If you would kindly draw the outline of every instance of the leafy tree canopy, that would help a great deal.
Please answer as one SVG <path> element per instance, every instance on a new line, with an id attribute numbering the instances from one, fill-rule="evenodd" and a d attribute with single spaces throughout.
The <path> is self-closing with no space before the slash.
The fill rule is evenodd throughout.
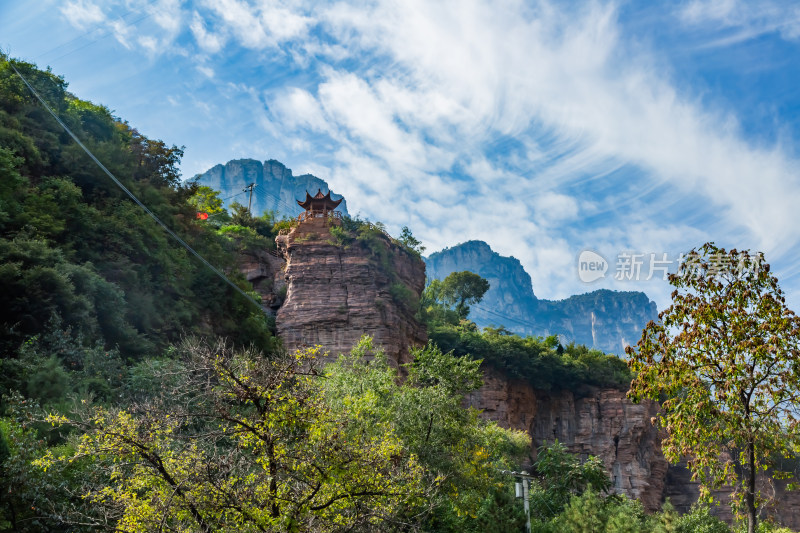
<path id="1" fill-rule="evenodd" d="M 426 288 L 422 298 L 426 307 L 447 306 L 453 309 L 459 319 L 466 319 L 469 313 L 469 305 L 479 303 L 489 288 L 489 282 L 477 274 L 468 271 L 452 272 L 443 280 L 432 280 Z M 433 308 L 428 312 L 436 312 Z"/>
<path id="2" fill-rule="evenodd" d="M 478 361 L 445 353 L 433 346 L 413 350 L 414 361 L 405 367 L 407 379 L 400 381 L 398 369 L 390 367 L 381 351 L 376 352 L 369 339 L 365 337 L 351 353 L 326 367 L 326 391 L 333 407 L 357 415 L 352 422 L 354 429 L 376 436 L 386 434 L 396 435 L 408 451 L 417 457 L 424 470 L 424 483 L 428 489 L 423 505 L 405 509 L 404 519 L 427 531 L 509 531 L 521 527 L 519 509 L 498 507 L 508 504 L 509 488 L 508 480 L 499 474 L 500 469 L 513 467 L 529 449 L 530 438 L 522 432 L 502 429 L 495 424 L 481 420 L 476 411 L 462 407 L 464 394 L 477 389 L 483 383 Z"/>
<path id="3" fill-rule="evenodd" d="M 425 248 L 422 244 L 422 242 L 414 237 L 410 230 L 407 226 L 403 226 L 400 237 L 397 239 L 400 244 L 419 255 L 424 252 Z"/>
<path id="4" fill-rule="evenodd" d="M 800 319 L 786 307 L 783 293 L 762 254 L 720 248 L 709 242 L 700 248 L 691 251 L 677 273 L 669 277 L 674 288 L 671 305 L 659 314 L 659 321 L 648 324 L 636 349 L 629 349 L 630 367 L 636 374 L 629 395 L 635 401 L 645 398 L 663 400 L 658 422 L 666 432 L 663 448 L 665 456 L 674 463 L 686 456 L 695 478 L 701 482 L 704 496 L 708 497 L 709 488 L 730 485 L 742 511 L 748 518 L 748 532 L 755 532 L 758 508 L 763 500 L 756 487 L 756 477 L 771 467 L 773 476 L 782 475 L 774 458 L 794 456 L 800 444 Z"/>
<path id="5" fill-rule="evenodd" d="M 569 389 L 579 396 L 588 393 L 592 387 L 612 387 L 627 391 L 632 375 L 625 361 L 615 356 L 581 345 L 570 344 L 566 346 L 561 345 L 557 337 L 522 337 L 511 333 L 503 328 L 485 328 L 480 332 L 472 322 L 462 320 L 459 324 L 435 323 L 428 325 L 429 338 L 443 350 L 452 351 L 457 355 L 475 358 L 513 378 L 525 379 L 539 390 L 550 390 Z"/>
<path id="6" fill-rule="evenodd" d="M 87 516 L 97 528 L 124 531 L 186 530 L 191 531 L 321 531 L 370 530 L 378 524 L 391 524 L 398 509 L 421 507 L 425 490 L 422 480 L 423 468 L 395 433 L 365 431 L 366 425 L 358 423 L 360 413 L 331 409 L 323 395 L 316 348 L 269 360 L 253 350 L 236 351 L 222 343 L 213 345 L 190 339 L 179 349 L 184 355 L 178 374 L 164 375 L 160 364 L 150 374 L 161 384 L 150 388 L 155 394 L 137 399 L 125 408 L 111 408 L 85 403 L 72 418 L 54 414 L 48 418 L 53 424 L 73 426 L 81 433 L 69 450 L 51 452 L 34 462 L 46 469 L 87 457 L 107 475 L 88 488 L 86 497 L 109 523 Z"/>
<path id="7" fill-rule="evenodd" d="M 219 196 L 219 192 L 208 186 L 198 186 L 195 192 L 188 200 L 188 202 L 196 207 L 199 212 L 204 212 L 209 215 L 213 215 L 226 213 L 222 200 Z"/>

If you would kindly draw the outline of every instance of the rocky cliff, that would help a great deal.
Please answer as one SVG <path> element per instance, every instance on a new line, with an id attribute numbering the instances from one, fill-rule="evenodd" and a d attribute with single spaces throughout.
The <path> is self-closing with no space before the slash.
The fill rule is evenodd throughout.
<path id="1" fill-rule="evenodd" d="M 315 218 L 300 224 L 289 233 L 278 237 L 278 247 L 286 260 L 284 275 L 287 286 L 285 300 L 277 312 L 276 324 L 279 337 L 289 349 L 320 344 L 333 355 L 349 351 L 363 334 L 371 335 L 376 345 L 383 347 L 392 363 L 401 364 L 409 361 L 409 346 L 424 344 L 427 340 L 426 328 L 414 318 L 416 308 L 413 300 L 422 292 L 425 280 L 425 265 L 417 256 L 391 241 L 388 237 L 377 231 L 370 245 L 383 250 L 375 250 L 358 240 L 345 245 L 336 243 L 324 218 Z"/>
<path id="2" fill-rule="evenodd" d="M 670 466 L 661 452 L 661 437 L 650 421 L 659 409 L 658 404 L 650 401 L 634 404 L 628 400 L 624 391 L 613 389 L 595 389 L 581 395 L 565 390 L 547 392 L 535 389 L 523 380 L 511 379 L 489 367 L 484 369 L 484 385 L 467 398 L 467 404 L 482 411 L 482 416 L 503 426 L 527 431 L 532 439 L 532 458 L 540 445 L 558 440 L 572 452 L 584 458 L 590 455 L 600 457 L 611 477 L 614 492 L 639 499 L 648 511 L 657 511 L 667 497 L 679 513 L 688 512 L 699 496 L 699 484 L 693 480 L 684 463 Z M 773 497 L 767 505 L 769 514 L 781 524 L 795 531 L 800 530 L 800 492 L 787 490 L 788 480 L 777 480 L 771 487 L 763 477 L 759 484 L 763 494 Z M 722 504 L 713 508 L 712 513 L 732 524 L 734 517 L 728 504 L 730 491 L 722 489 L 712 491 L 713 498 Z"/>
<path id="3" fill-rule="evenodd" d="M 471 307 L 470 318 L 480 326 L 504 326 L 511 331 L 525 335 L 559 335 L 567 342 L 576 342 L 611 353 L 622 354 L 626 346 L 637 342 L 645 325 L 657 316 L 656 306 L 644 293 L 600 290 L 558 301 L 540 300 L 535 295 L 530 277 L 516 258 L 500 256 L 483 241 L 469 241 L 433 254 L 425 259 L 429 279 L 442 279 L 452 272 L 466 270 L 479 274 L 490 282 L 490 288 L 481 303 Z"/>
<path id="4" fill-rule="evenodd" d="M 397 283 L 417 295 L 423 290 L 426 266 L 419 258 L 382 236 L 378 245 L 385 247 L 388 264 L 374 250 L 357 240 L 343 246 L 332 236 L 326 218 L 315 218 L 300 224 L 289 233 L 278 237 L 278 249 L 285 262 L 265 253 L 245 257 L 241 265 L 243 271 L 265 298 L 265 303 L 278 306 L 276 319 L 278 334 L 288 349 L 319 344 L 333 355 L 348 351 L 364 333 L 372 335 L 377 345 L 382 346 L 395 364 L 409 362 L 407 346 L 426 342 L 425 328 L 414 319 L 412 306 L 397 298 Z M 660 451 L 658 436 L 649 421 L 658 407 L 653 403 L 631 404 L 621 390 L 597 389 L 580 396 L 566 390 L 546 392 L 534 389 L 526 381 L 511 379 L 487 366 L 483 387 L 466 398 L 469 404 L 483 411 L 483 416 L 502 425 L 527 431 L 533 439 L 532 454 L 540 445 L 558 440 L 580 456 L 597 455 L 603 460 L 612 476 L 616 491 L 641 499 L 647 508 L 654 510 L 660 506 L 665 489 L 667 464 Z M 481 271 L 502 292 L 506 279 L 530 287 L 530 279 L 516 260 L 501 257 L 493 271 Z M 486 246 L 481 248 L 490 264 L 492 251 Z M 285 302 L 280 296 L 285 286 Z"/>
<path id="5" fill-rule="evenodd" d="M 226 200 L 226 206 L 233 202 L 238 202 L 244 205 L 248 204 L 248 194 L 241 190 L 252 182 L 257 185 L 253 192 L 252 205 L 252 213 L 260 215 L 267 210 L 275 211 L 280 216 L 294 217 L 304 210 L 295 202 L 305 198 L 306 190 L 313 195 L 320 188 L 324 194 L 329 191 L 328 184 L 323 180 L 310 174 L 293 176 L 292 171 L 276 160 L 268 160 L 263 163 L 253 159 L 241 159 L 230 161 L 224 165 L 219 164 L 192 179 L 200 184 L 208 186 L 221 192 L 221 198 L 233 197 Z M 342 201 L 338 209 L 343 213 L 347 213 L 346 201 Z M 331 198 L 338 199 L 342 197 L 334 193 Z"/>
<path id="6" fill-rule="evenodd" d="M 668 464 L 661 453 L 659 436 L 650 422 L 659 406 L 649 402 L 634 404 L 627 400 L 623 391 L 612 389 L 596 389 L 585 395 L 579 396 L 568 390 L 546 392 L 534 389 L 526 381 L 510 379 L 488 367 L 485 374 L 483 387 L 469 396 L 468 401 L 470 405 L 483 411 L 483 416 L 504 426 L 527 431 L 531 435 L 534 455 L 539 446 L 557 440 L 567 446 L 570 451 L 585 458 L 592 454 L 602 459 L 611 475 L 615 491 L 641 500 L 646 509 L 653 510 L 660 508 L 665 487 Z"/>

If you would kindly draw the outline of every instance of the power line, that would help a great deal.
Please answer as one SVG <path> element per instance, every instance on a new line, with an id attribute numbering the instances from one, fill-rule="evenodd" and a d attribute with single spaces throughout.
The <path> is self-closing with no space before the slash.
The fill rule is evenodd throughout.
<path id="1" fill-rule="evenodd" d="M 246 191 L 243 190 L 233 195 L 223 199 L 220 201 L 224 202 L 226 201 L 242 194 Z"/>
<path id="2" fill-rule="evenodd" d="M 267 200 L 272 200 L 275 202 L 276 206 L 281 207 L 285 210 L 290 212 L 298 210 L 295 209 L 288 203 L 278 196 L 274 195 L 264 188 L 257 191 L 256 190 L 256 194 L 261 196 L 262 199 Z"/>
<path id="3" fill-rule="evenodd" d="M 98 166 L 103 172 L 175 240 L 196 257 L 207 267 L 219 277 L 263 312 L 262 305 L 234 283 L 223 273 L 211 264 L 165 224 L 102 164 L 99 160 L 81 141 L 50 107 L 14 65 L 10 59 L 9 64 L 14 71 L 22 80 L 31 92 L 37 98 L 50 114 L 68 134 Z"/>
<path id="4" fill-rule="evenodd" d="M 256 195 L 261 197 L 262 200 L 270 200 L 274 201 L 277 207 L 282 207 L 285 212 L 290 216 L 294 216 L 294 213 L 298 212 L 298 207 L 294 207 L 287 203 L 279 197 L 273 195 L 263 188 L 259 189 L 261 190 L 256 190 Z"/>
<path id="5" fill-rule="evenodd" d="M 536 325 L 532 322 L 516 318 L 509 315 L 506 315 L 500 312 L 489 309 L 479 305 L 480 304 L 474 304 L 470 307 L 476 308 L 488 314 L 494 315 L 501 319 L 510 320 L 520 325 L 527 326 L 532 328 L 536 328 Z"/>

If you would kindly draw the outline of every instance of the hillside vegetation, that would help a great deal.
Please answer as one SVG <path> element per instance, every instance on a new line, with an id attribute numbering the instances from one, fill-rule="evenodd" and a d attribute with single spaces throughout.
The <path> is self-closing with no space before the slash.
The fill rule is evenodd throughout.
<path id="1" fill-rule="evenodd" d="M 527 435 L 502 429 L 461 407 L 461 396 L 481 383 L 475 362 L 456 359 L 431 347 L 419 353 L 407 380 L 399 386 L 397 371 L 386 364 L 363 367 L 360 347 L 348 361 L 324 371 L 315 363 L 316 353 L 283 354 L 266 317 L 176 243 L 96 166 L 27 90 L 4 56 L 0 68 L 0 352 L 2 407 L 0 427 L 0 531 L 152 531 L 156 529 L 194 531 L 375 531 L 379 530 L 484 531 L 487 523 L 497 531 L 521 528 L 520 508 L 508 505 L 510 488 L 498 469 L 514 467 L 529 447 Z M 288 223 L 269 216 L 253 217 L 238 205 L 230 213 L 218 207 L 215 192 L 181 183 L 178 169 L 182 148 L 146 138 L 107 109 L 71 95 L 63 78 L 23 62 L 13 62 L 61 118 L 117 178 L 190 245 L 248 292 L 251 288 L 235 269 L 240 252 L 274 246 L 274 234 Z M 369 245 L 375 231 L 357 233 Z"/>
<path id="2" fill-rule="evenodd" d="M 153 220 L 132 202 L 64 132 L 9 67 L 9 62 L 0 63 L 0 288 L 5 303 L 0 309 L 0 348 L 3 359 L 15 358 L 23 340 L 46 331 L 63 331 L 81 345 L 118 348 L 122 358 L 136 358 L 162 349 L 185 333 L 215 333 L 268 349 L 273 340 L 260 311 L 237 294 L 175 242 Z M 226 270 L 246 291 L 250 287 L 235 271 L 230 241 L 196 220 L 196 209 L 187 202 L 195 189 L 181 184 L 178 166 L 183 149 L 144 136 L 102 106 L 83 101 L 68 92 L 66 82 L 58 76 L 25 63 L 15 63 L 60 117 L 115 175 L 161 219 L 215 265 Z"/>
<path id="3" fill-rule="evenodd" d="M 579 394 L 587 391 L 589 387 L 611 387 L 627 391 L 633 376 L 625 361 L 613 355 L 572 343 L 564 347 L 555 335 L 544 338 L 533 336 L 521 336 L 502 328 L 487 327 L 479 330 L 476 324 L 467 319 L 469 312 L 464 296 L 473 296 L 472 303 L 477 303 L 487 289 L 483 288 L 479 295 L 458 277 L 464 275 L 479 277 L 469 272 L 453 272 L 442 281 L 433 280 L 422 294 L 419 317 L 427 323 L 429 338 L 443 350 L 452 352 L 458 356 L 469 356 L 480 360 L 510 377 L 526 380 L 535 388 L 546 391 L 550 390 L 569 389 Z"/>

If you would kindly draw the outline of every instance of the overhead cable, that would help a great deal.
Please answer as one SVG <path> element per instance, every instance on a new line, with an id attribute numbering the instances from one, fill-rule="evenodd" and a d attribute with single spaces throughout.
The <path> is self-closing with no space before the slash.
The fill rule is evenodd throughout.
<path id="1" fill-rule="evenodd" d="M 154 213 L 145 205 L 119 180 L 110 172 L 57 115 L 14 65 L 10 59 L 8 63 L 32 93 L 66 132 L 116 185 L 122 190 L 176 241 L 193 255 L 220 278 L 257 307 L 263 312 L 261 304 L 232 281 L 222 272 L 211 264 L 171 229 Z"/>

